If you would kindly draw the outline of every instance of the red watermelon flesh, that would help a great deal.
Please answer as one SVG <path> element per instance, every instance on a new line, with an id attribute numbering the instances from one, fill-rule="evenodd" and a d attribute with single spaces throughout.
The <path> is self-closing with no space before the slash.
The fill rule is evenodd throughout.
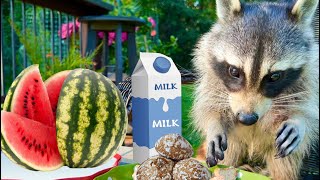
<path id="1" fill-rule="evenodd" d="M 42 80 L 39 70 L 38 65 L 35 65 L 27 72 L 22 76 L 14 92 L 12 99 L 10 112 L 12 112 L 33 120 L 40 122 L 51 127 L 55 127 L 55 121 L 51 107 L 49 99 L 46 88 Z"/>
<path id="2" fill-rule="evenodd" d="M 56 128 L 47 126 L 41 123 L 18 115 L 11 112 L 1 111 L 1 132 L 2 136 L 9 147 L 14 154 L 24 163 L 32 168 L 37 170 L 48 171 L 57 169 L 63 165 L 63 162 L 59 153 L 57 145 L 56 134 Z"/>
<path id="3" fill-rule="evenodd" d="M 54 117 L 55 119 L 56 115 L 56 111 L 59 97 L 60 91 L 62 87 L 64 81 L 68 75 L 71 71 L 72 70 L 64 70 L 66 71 L 62 71 L 55 74 L 49 78 L 44 82 L 46 87 L 50 102 Z"/>

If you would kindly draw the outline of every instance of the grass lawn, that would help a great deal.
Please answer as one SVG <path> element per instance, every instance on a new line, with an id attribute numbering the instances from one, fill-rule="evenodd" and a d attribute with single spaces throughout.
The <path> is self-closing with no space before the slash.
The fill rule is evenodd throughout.
<path id="1" fill-rule="evenodd" d="M 194 129 L 191 123 L 191 119 L 192 120 L 190 116 L 191 114 L 190 112 L 193 101 L 193 84 L 183 84 L 182 87 L 182 134 L 190 143 L 193 146 L 195 154 L 198 151 L 196 151 L 201 144 L 202 140 L 200 135 L 198 133 L 194 132 Z"/>

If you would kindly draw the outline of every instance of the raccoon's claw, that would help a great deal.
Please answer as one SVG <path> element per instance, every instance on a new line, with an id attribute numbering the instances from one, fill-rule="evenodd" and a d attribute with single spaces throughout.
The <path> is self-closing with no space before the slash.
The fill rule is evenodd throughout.
<path id="1" fill-rule="evenodd" d="M 278 158 L 282 158 L 289 155 L 298 145 L 301 139 L 298 129 L 295 125 L 287 123 L 285 123 L 280 129 L 277 134 L 276 141 L 276 148 L 278 152 L 277 153 L 275 157 Z"/>
<path id="2" fill-rule="evenodd" d="M 224 155 L 223 150 L 224 152 L 227 148 L 227 139 L 225 134 L 220 134 L 222 135 L 217 135 L 214 139 L 209 142 L 208 147 L 206 162 L 209 167 L 215 166 L 217 164 L 218 160 L 222 160 L 224 159 Z"/>

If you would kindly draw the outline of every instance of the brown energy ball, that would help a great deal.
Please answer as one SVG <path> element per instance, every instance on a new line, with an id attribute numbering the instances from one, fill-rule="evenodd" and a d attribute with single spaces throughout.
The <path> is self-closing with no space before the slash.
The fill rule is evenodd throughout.
<path id="1" fill-rule="evenodd" d="M 138 167 L 137 166 L 136 172 L 134 172 L 135 177 L 133 178 L 136 180 L 144 180 L 148 179 L 157 180 L 171 180 L 172 178 L 172 171 L 174 164 L 175 163 L 171 160 L 160 156 L 155 156 L 151 157 L 145 161 Z"/>
<path id="2" fill-rule="evenodd" d="M 164 136 L 163 136 L 156 142 L 155 147 L 156 151 L 162 156 L 175 160 L 179 160 L 186 159 L 192 157 L 193 153 L 193 151 L 192 147 L 189 142 L 180 135 L 178 134 L 168 134 Z"/>
<path id="3" fill-rule="evenodd" d="M 187 159 L 183 160 L 182 160 L 176 163 L 176 164 L 173 169 L 173 179 L 176 180 L 208 180 L 211 178 L 211 174 L 209 170 L 203 165 L 198 161 L 192 158 Z"/>

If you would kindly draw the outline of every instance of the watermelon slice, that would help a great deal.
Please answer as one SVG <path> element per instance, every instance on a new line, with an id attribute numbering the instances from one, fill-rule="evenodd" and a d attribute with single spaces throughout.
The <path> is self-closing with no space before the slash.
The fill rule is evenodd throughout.
<path id="1" fill-rule="evenodd" d="M 44 82 L 46 87 L 50 102 L 54 117 L 55 119 L 56 115 L 56 111 L 59 97 L 60 91 L 62 87 L 64 81 L 68 75 L 71 71 L 72 70 L 66 70 L 57 73 L 53 75 Z"/>
<path id="2" fill-rule="evenodd" d="M 21 78 L 24 74 L 30 70 L 32 70 L 32 69 L 37 67 L 37 65 L 32 65 L 22 71 L 21 72 L 15 79 L 12 83 L 7 93 L 3 106 L 3 110 L 8 111 L 10 111 L 11 107 L 11 105 L 13 94 Z"/>
<path id="3" fill-rule="evenodd" d="M 54 170 L 59 168 L 63 166 L 63 162 L 59 153 L 57 145 L 56 136 L 56 128 L 47 126 L 39 122 L 31 120 L 11 112 L 1 111 L 1 132 L 3 140 L 11 151 L 5 153 L 10 153 L 19 159 L 25 165 L 31 169 L 46 171 Z"/>
<path id="4" fill-rule="evenodd" d="M 55 127 L 55 121 L 51 107 L 49 99 L 46 88 L 42 80 L 39 70 L 38 65 L 34 65 L 27 69 L 29 70 L 23 74 L 18 83 L 14 91 L 13 96 L 11 102 L 10 112 L 12 112 L 33 120 L 40 122 L 51 127 Z"/>

